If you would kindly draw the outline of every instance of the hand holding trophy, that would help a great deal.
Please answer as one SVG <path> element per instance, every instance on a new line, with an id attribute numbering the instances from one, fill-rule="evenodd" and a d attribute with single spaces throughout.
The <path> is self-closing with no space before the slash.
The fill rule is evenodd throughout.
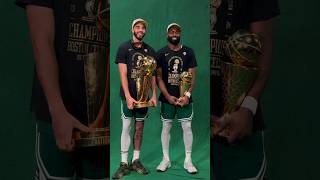
<path id="1" fill-rule="evenodd" d="M 219 122 L 226 125 L 230 119 L 230 114 L 238 110 L 240 107 L 257 76 L 259 71 L 258 66 L 258 61 L 261 54 L 262 45 L 261 42 L 260 37 L 256 34 L 243 30 L 239 30 L 232 35 L 228 40 L 226 44 L 226 52 L 232 62 L 221 62 L 221 68 L 223 87 L 223 114 L 220 120 L 226 122 Z M 229 130 L 227 126 L 223 131 L 219 133 L 220 136 L 229 137 Z M 213 128 L 215 133 L 219 132 L 218 127 L 214 126 L 218 123 L 213 122 L 214 127 Z"/>
<path id="2" fill-rule="evenodd" d="M 180 91 L 180 96 L 178 100 L 178 105 L 183 106 L 188 104 L 189 102 L 185 102 L 184 98 L 188 98 L 187 99 L 186 101 L 189 101 L 190 96 L 189 98 L 188 94 L 190 95 L 189 89 L 190 89 L 192 81 L 192 74 L 189 72 L 187 72 L 185 71 L 180 74 L 180 83 L 179 87 Z"/>

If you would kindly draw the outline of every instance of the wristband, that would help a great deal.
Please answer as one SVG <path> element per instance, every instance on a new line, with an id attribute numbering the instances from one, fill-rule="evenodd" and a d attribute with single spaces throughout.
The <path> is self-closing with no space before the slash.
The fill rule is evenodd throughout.
<path id="1" fill-rule="evenodd" d="M 187 93 L 186 91 L 184 95 L 188 97 L 189 99 L 191 96 L 191 94 L 188 90 Z"/>
<path id="2" fill-rule="evenodd" d="M 254 116 L 256 113 L 256 112 L 258 104 L 257 100 L 254 97 L 250 96 L 246 96 L 243 101 L 241 105 L 241 107 L 246 108 L 252 112 Z"/>

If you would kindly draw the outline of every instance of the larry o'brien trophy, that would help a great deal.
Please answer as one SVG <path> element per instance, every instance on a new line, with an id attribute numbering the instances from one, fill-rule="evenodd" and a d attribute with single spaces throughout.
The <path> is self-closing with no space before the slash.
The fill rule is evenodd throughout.
<path id="1" fill-rule="evenodd" d="M 258 66 L 258 61 L 261 54 L 262 46 L 260 38 L 258 35 L 244 30 L 239 30 L 232 35 L 228 40 L 226 44 L 226 52 L 232 62 L 221 62 L 221 69 L 223 89 L 223 117 L 227 120 L 229 115 L 233 112 L 239 109 L 244 99 L 251 87 L 257 76 L 259 71 Z M 220 135 L 225 137 L 229 136 L 228 126 Z"/>
<path id="2" fill-rule="evenodd" d="M 151 86 L 151 81 L 153 73 L 156 68 L 156 62 L 154 58 L 150 56 L 144 56 L 143 58 L 136 60 L 138 61 L 137 64 L 138 65 L 137 70 L 136 82 L 137 98 L 137 103 L 134 104 L 134 108 L 142 108 L 150 106 L 148 105 L 148 101 L 149 93 Z"/>
<path id="3" fill-rule="evenodd" d="M 106 34 L 106 41 L 105 48 L 96 52 L 88 53 L 84 62 L 85 90 L 87 103 L 87 122 L 81 122 L 93 130 L 89 132 L 73 131 L 73 137 L 76 148 L 83 147 L 98 146 L 105 145 L 109 144 L 109 86 L 109 49 L 110 47 L 109 42 L 110 36 L 109 21 L 110 17 L 109 8 L 109 4 L 105 1 L 100 0 L 96 0 L 93 7 L 93 12 L 97 12 L 94 15 L 96 24 L 99 31 Z"/>
<path id="4" fill-rule="evenodd" d="M 179 99 L 185 96 L 186 92 L 187 93 L 191 86 L 192 78 L 192 74 L 188 72 L 185 71 L 181 73 L 180 76 L 180 81 L 179 85 L 180 93 L 180 97 Z"/>

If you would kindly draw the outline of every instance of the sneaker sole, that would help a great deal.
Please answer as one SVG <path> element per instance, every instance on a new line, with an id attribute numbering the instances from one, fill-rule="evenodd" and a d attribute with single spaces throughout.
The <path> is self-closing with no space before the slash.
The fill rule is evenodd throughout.
<path id="1" fill-rule="evenodd" d="M 170 168 L 171 166 L 171 162 L 164 170 L 158 169 L 157 168 L 157 172 L 164 172 Z"/>
<path id="2" fill-rule="evenodd" d="M 185 169 L 187 173 L 192 174 L 197 174 L 198 172 L 199 171 L 189 172 L 188 170 L 184 165 L 184 169 Z"/>
<path id="3" fill-rule="evenodd" d="M 131 168 L 131 170 L 136 172 L 142 175 L 147 175 L 149 172 L 148 171 L 144 172 L 143 170 L 139 170 L 134 168 Z"/>

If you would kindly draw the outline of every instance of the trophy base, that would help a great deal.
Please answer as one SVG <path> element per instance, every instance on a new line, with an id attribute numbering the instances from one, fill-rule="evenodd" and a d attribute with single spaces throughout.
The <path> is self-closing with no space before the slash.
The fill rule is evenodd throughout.
<path id="1" fill-rule="evenodd" d="M 83 132 L 77 131 L 73 133 L 73 138 L 75 141 L 75 147 L 77 148 L 81 147 L 85 147 L 100 146 L 109 144 L 109 139 L 107 135 L 108 132 L 106 128 L 98 128 L 93 132 Z"/>
<path id="2" fill-rule="evenodd" d="M 148 102 L 139 102 L 134 104 L 134 108 L 142 108 L 149 107 Z"/>

